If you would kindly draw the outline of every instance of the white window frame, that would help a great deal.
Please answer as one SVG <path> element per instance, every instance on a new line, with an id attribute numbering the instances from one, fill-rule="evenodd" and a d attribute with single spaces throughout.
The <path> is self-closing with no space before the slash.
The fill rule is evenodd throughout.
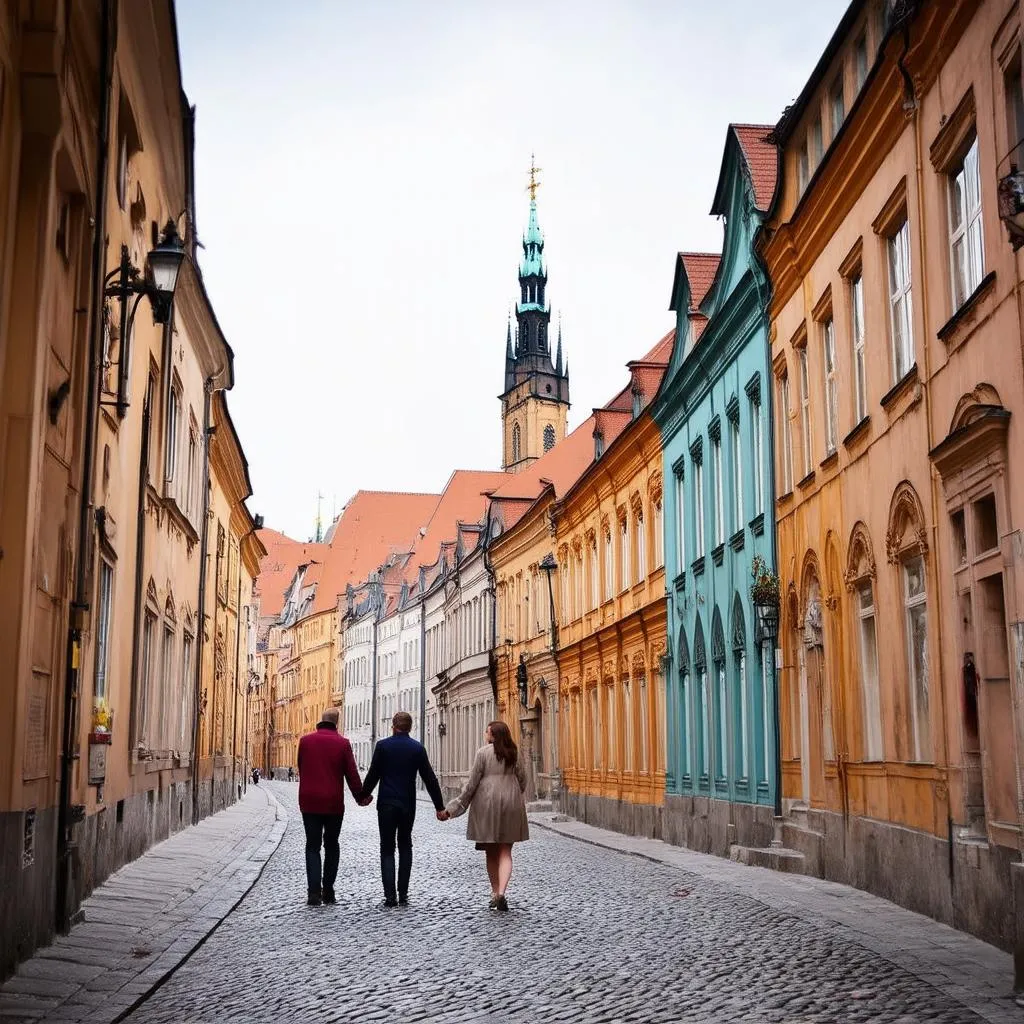
<path id="1" fill-rule="evenodd" d="M 778 379 L 778 385 L 780 394 L 779 409 L 783 442 L 781 448 L 781 474 L 783 486 L 783 493 L 787 494 L 791 492 L 794 486 L 793 473 L 792 430 L 792 414 L 789 375 L 785 371 Z"/>
<path id="2" fill-rule="evenodd" d="M 762 411 L 761 402 L 757 397 L 750 402 L 751 414 L 752 448 L 754 464 L 753 471 L 755 507 L 755 516 L 764 513 L 764 474 L 762 428 Z"/>
<path id="3" fill-rule="evenodd" d="M 646 577 L 647 572 L 646 559 L 646 545 L 645 524 L 642 509 L 634 516 L 634 527 L 636 535 L 636 546 L 635 583 L 640 584 Z"/>
<path id="4" fill-rule="evenodd" d="M 800 379 L 801 425 L 802 437 L 803 471 L 802 477 L 806 477 L 811 471 L 813 467 L 813 457 L 809 390 L 809 372 L 807 348 L 805 344 L 798 351 L 798 356 Z"/>
<path id="5" fill-rule="evenodd" d="M 743 488 L 742 441 L 738 416 L 730 420 L 730 435 L 732 446 L 732 493 L 734 528 L 734 534 L 744 530 L 745 525 L 743 501 Z"/>
<path id="6" fill-rule="evenodd" d="M 180 389 L 173 383 L 169 390 L 168 401 L 165 446 L 165 460 L 164 475 L 165 481 L 169 483 L 174 480 L 177 468 L 178 446 L 178 437 L 181 419 L 182 399 Z"/>
<path id="7" fill-rule="evenodd" d="M 94 698 L 98 700 L 105 699 L 108 693 L 109 645 L 114 579 L 114 566 L 101 556 L 99 562 L 100 567 L 97 596 L 96 643 L 96 655 L 94 689 Z"/>
<path id="8" fill-rule="evenodd" d="M 660 496 L 654 503 L 654 532 L 653 536 L 654 546 L 654 569 L 661 568 L 664 564 L 664 499 Z"/>
<path id="9" fill-rule="evenodd" d="M 620 592 L 625 592 L 630 587 L 631 571 L 631 559 L 630 554 L 631 542 L 629 526 L 629 517 L 628 513 L 618 521 L 618 531 L 620 547 Z"/>
<path id="10" fill-rule="evenodd" d="M 604 550 L 604 601 L 612 600 L 614 594 L 614 549 L 612 535 L 610 528 L 604 534 L 603 538 Z"/>
<path id="11" fill-rule="evenodd" d="M 695 523 L 694 540 L 695 547 L 694 556 L 696 560 L 705 556 L 704 509 L 703 480 L 703 469 L 702 460 L 696 458 L 693 463 L 693 490 Z"/>
<path id="12" fill-rule="evenodd" d="M 724 543 L 724 491 L 721 440 L 720 433 L 711 438 L 714 482 L 714 535 L 715 547 Z"/>
<path id="13" fill-rule="evenodd" d="M 684 482 L 684 478 L 681 472 L 677 472 L 674 476 L 675 482 L 675 502 L 677 551 L 679 574 L 685 573 L 686 565 L 686 530 L 685 526 L 686 506 Z"/>
<path id="14" fill-rule="evenodd" d="M 862 273 L 859 269 L 850 279 L 850 289 L 852 344 L 855 409 L 855 425 L 863 421 L 867 415 L 867 377 Z"/>
<path id="15" fill-rule="evenodd" d="M 826 457 L 836 453 L 838 443 L 838 391 L 836 357 L 835 328 L 834 320 L 831 316 L 822 324 L 822 345 L 825 407 L 825 429 Z"/>
<path id="16" fill-rule="evenodd" d="M 893 376 L 893 383 L 897 383 L 907 375 L 916 360 L 913 332 L 912 271 L 910 244 L 909 219 L 904 219 L 902 223 L 887 239 L 890 326 Z"/>
<path id="17" fill-rule="evenodd" d="M 978 138 L 975 134 L 972 142 L 962 158 L 949 171 L 947 189 L 950 234 L 949 245 L 950 269 L 953 310 L 959 310 L 980 284 L 984 274 L 984 251 Z"/>
<path id="18" fill-rule="evenodd" d="M 858 583 L 855 588 L 860 658 L 860 677 L 862 704 L 864 717 L 864 761 L 875 762 L 884 760 L 884 747 L 882 734 L 876 615 L 873 592 L 873 583 L 869 578 Z M 867 640 L 870 633 L 870 646 Z"/>
<path id="19" fill-rule="evenodd" d="M 927 762 L 930 758 L 931 736 L 931 723 L 929 719 L 922 720 L 922 711 L 917 700 L 922 690 L 922 681 L 915 672 L 913 621 L 915 610 L 923 606 L 925 610 L 925 641 L 927 646 L 928 625 L 927 608 L 927 570 L 923 555 L 917 555 L 904 560 L 900 567 L 903 578 L 904 616 L 904 626 L 906 633 L 907 678 L 908 682 L 914 761 Z M 910 566 L 916 562 L 920 562 L 923 585 L 920 594 L 910 595 Z M 926 658 L 923 688 L 926 698 L 930 696 L 928 667 Z M 923 741 L 927 735 L 927 744 Z"/>

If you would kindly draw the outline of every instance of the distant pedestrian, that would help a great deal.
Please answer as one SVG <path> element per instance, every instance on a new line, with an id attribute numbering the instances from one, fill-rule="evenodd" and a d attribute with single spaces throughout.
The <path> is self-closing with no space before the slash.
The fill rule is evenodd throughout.
<path id="1" fill-rule="evenodd" d="M 258 785 L 260 780 L 260 772 L 257 766 L 252 769 L 252 780 L 254 785 Z"/>
<path id="2" fill-rule="evenodd" d="M 456 817 L 469 810 L 467 839 L 475 842 L 477 849 L 485 851 L 487 871 L 492 892 L 489 908 L 498 911 L 508 911 L 506 892 L 512 873 L 512 848 L 514 843 L 530 839 L 524 795 L 526 780 L 518 749 L 506 724 L 500 721 L 492 721 L 485 730 L 485 745 L 477 751 L 470 775 L 461 793 L 446 806 L 449 816 Z"/>
<path id="3" fill-rule="evenodd" d="M 334 904 L 336 900 L 334 888 L 340 859 L 339 837 L 344 815 L 344 785 L 346 781 L 353 796 L 362 807 L 368 805 L 373 797 L 362 797 L 362 782 L 356 766 L 349 741 L 338 733 L 339 709 L 332 707 L 325 710 L 315 731 L 302 737 L 297 751 L 300 777 L 298 801 L 306 836 L 305 855 L 309 905 Z M 325 852 L 321 866 L 321 846 Z"/>
<path id="4" fill-rule="evenodd" d="M 437 818 L 442 821 L 448 818 L 440 786 L 423 745 L 409 735 L 414 721 L 409 713 L 400 710 L 392 718 L 392 736 L 377 742 L 373 752 L 369 771 L 364 781 L 362 796 L 368 798 L 379 782 L 377 808 L 380 843 L 380 863 L 384 894 L 384 907 L 407 906 L 412 863 L 412 833 L 416 810 L 416 776 L 422 779 L 434 804 Z M 396 839 L 398 850 L 397 888 L 395 861 Z"/>
<path id="5" fill-rule="evenodd" d="M 289 766 L 287 774 L 288 781 L 294 781 L 294 770 L 292 766 Z"/>

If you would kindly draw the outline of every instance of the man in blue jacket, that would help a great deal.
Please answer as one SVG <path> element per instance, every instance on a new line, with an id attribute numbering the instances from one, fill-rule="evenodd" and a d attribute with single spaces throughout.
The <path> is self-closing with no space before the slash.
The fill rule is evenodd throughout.
<path id="1" fill-rule="evenodd" d="M 380 788 L 377 799 L 381 870 L 385 897 L 383 907 L 407 906 L 412 863 L 412 832 L 416 809 L 416 775 L 420 775 L 435 807 L 438 820 L 443 821 L 448 818 L 441 790 L 424 746 L 410 736 L 413 720 L 409 712 L 399 711 L 392 718 L 392 736 L 377 742 L 359 799 L 368 799 L 379 782 Z M 396 838 L 399 855 L 396 891 L 395 856 Z"/>

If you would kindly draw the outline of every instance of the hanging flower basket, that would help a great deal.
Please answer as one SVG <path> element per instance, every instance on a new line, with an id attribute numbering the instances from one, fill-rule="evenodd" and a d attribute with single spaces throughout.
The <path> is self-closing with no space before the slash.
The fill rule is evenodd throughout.
<path id="1" fill-rule="evenodd" d="M 757 555 L 752 562 L 751 572 L 753 580 L 750 590 L 750 595 L 756 611 L 759 633 L 764 639 L 773 640 L 778 634 L 779 611 L 781 600 L 781 590 L 779 577 L 769 568 L 763 556 Z"/>

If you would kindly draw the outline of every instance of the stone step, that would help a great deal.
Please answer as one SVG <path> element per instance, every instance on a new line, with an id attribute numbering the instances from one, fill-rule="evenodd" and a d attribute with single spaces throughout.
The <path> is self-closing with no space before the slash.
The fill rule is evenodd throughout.
<path id="1" fill-rule="evenodd" d="M 730 846 L 730 860 L 749 866 L 758 866 L 781 872 L 805 874 L 805 856 L 798 851 L 782 847 L 759 848 L 734 845 Z"/>

